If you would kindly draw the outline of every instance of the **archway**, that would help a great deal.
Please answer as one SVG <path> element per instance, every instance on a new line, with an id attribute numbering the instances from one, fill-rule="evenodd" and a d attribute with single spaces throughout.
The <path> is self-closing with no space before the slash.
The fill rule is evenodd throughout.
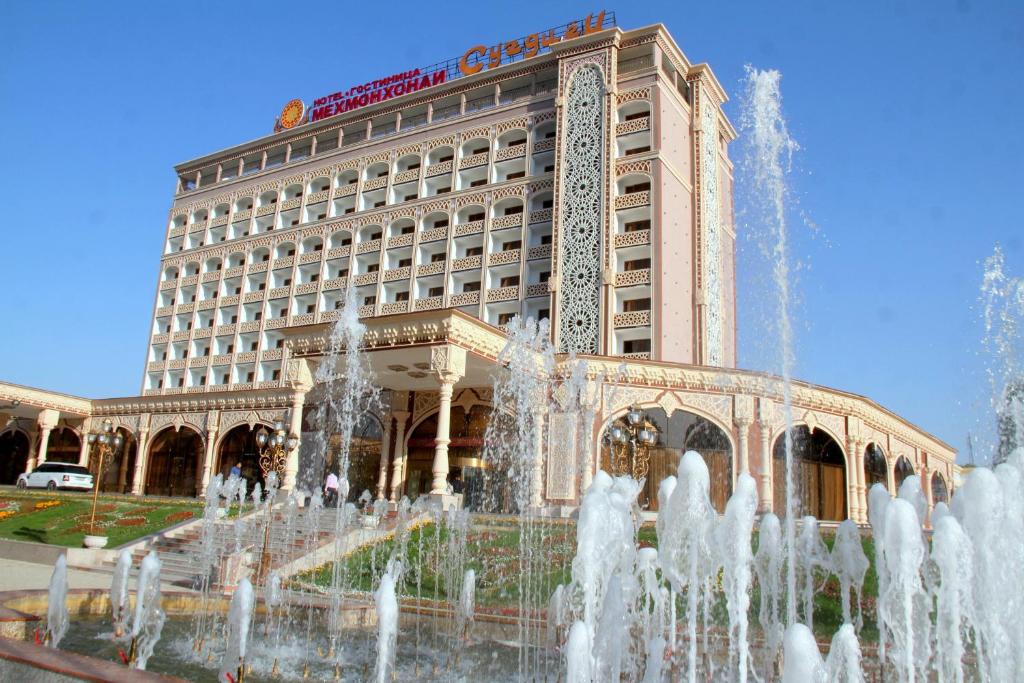
<path id="1" fill-rule="evenodd" d="M 894 483 L 897 492 L 905 479 L 915 473 L 913 466 L 909 460 L 905 456 L 900 456 L 895 464 L 894 473 Z"/>
<path id="2" fill-rule="evenodd" d="M 381 455 L 382 427 L 377 417 L 369 413 L 364 413 L 355 427 L 353 431 L 349 454 L 348 480 L 349 487 L 348 502 L 357 500 L 364 490 L 375 496 Z M 341 449 L 341 434 L 332 434 L 329 441 L 326 462 L 326 472 L 338 472 Z M 323 487 L 323 480 L 317 484 Z"/>
<path id="3" fill-rule="evenodd" d="M 503 487 L 499 483 L 507 481 L 507 472 L 487 471 L 485 484 L 485 464 L 483 460 L 484 440 L 488 425 L 494 414 L 490 406 L 482 404 L 471 405 L 468 411 L 463 406 L 453 406 L 450 411 L 450 442 L 448 446 L 449 470 L 449 480 L 455 488 L 461 488 L 464 496 L 464 505 L 473 510 L 483 509 L 510 510 L 512 503 L 511 491 L 507 486 Z M 417 424 L 407 440 L 407 457 L 405 484 L 406 494 L 412 499 L 430 491 L 437 424 L 437 412 Z M 494 499 L 485 502 L 485 497 Z M 497 495 L 500 491 L 506 495 Z"/>
<path id="4" fill-rule="evenodd" d="M 712 504 L 719 513 L 723 512 L 732 491 L 732 445 L 726 432 L 715 423 L 701 416 L 681 409 L 673 411 L 669 418 L 660 406 L 644 410 L 646 416 L 658 429 L 658 443 L 649 450 L 649 469 L 639 501 L 642 507 L 655 512 L 658 508 L 657 491 L 664 478 L 677 474 L 681 454 L 693 449 L 702 456 L 708 468 L 710 476 L 710 496 Z M 601 466 L 606 472 L 611 472 L 610 451 L 602 435 L 601 443 Z"/>
<path id="5" fill-rule="evenodd" d="M 78 463 L 81 450 L 81 442 L 77 433 L 69 427 L 62 427 L 51 432 L 49 436 L 45 461 L 71 463 Z"/>
<path id="6" fill-rule="evenodd" d="M 104 463 L 104 471 L 100 483 L 100 490 L 104 492 L 125 493 L 131 490 L 131 479 L 133 475 L 137 451 L 137 443 L 132 433 L 123 427 L 119 427 L 116 432 L 122 436 L 123 444 L 119 453 L 110 460 Z M 97 463 L 95 449 L 90 453 L 89 466 L 94 475 Z"/>
<path id="7" fill-rule="evenodd" d="M 235 464 L 240 464 L 241 477 L 246 480 L 247 490 L 251 491 L 257 482 L 262 489 L 266 489 L 266 482 L 259 465 L 259 451 L 256 441 L 256 435 L 263 425 L 258 424 L 251 427 L 247 424 L 240 424 L 228 431 L 223 437 L 218 448 L 217 459 L 214 473 L 219 472 L 225 480 L 229 477 L 230 471 Z M 265 427 L 269 432 L 270 426 Z"/>
<path id="8" fill-rule="evenodd" d="M 203 457 L 204 449 L 203 439 L 199 433 L 188 427 L 182 427 L 179 431 L 172 428 L 164 430 L 157 435 L 150 450 L 147 471 L 145 492 L 150 495 L 177 496 L 197 496 L 196 477 Z"/>
<path id="9" fill-rule="evenodd" d="M 948 503 L 949 499 L 948 489 L 945 481 L 941 474 L 936 470 L 932 475 L 931 481 L 932 493 L 932 502 L 935 504 L 942 502 Z"/>
<path id="10" fill-rule="evenodd" d="M 887 488 L 888 486 L 888 470 L 884 452 L 876 443 L 872 443 L 867 446 L 864 456 L 864 478 L 867 490 L 877 483 L 880 483 Z"/>
<path id="11" fill-rule="evenodd" d="M 841 521 L 847 519 L 847 490 L 845 457 L 840 445 L 822 429 L 810 430 L 805 424 L 793 427 L 792 436 L 795 493 L 799 502 L 798 515 L 814 515 L 818 520 Z M 773 490 L 774 510 L 785 513 L 785 434 L 776 440 L 773 450 L 774 463 Z"/>
<path id="12" fill-rule="evenodd" d="M 12 429 L 0 435 L 0 484 L 9 485 L 15 484 L 19 475 L 26 471 L 28 463 L 29 440 L 25 433 L 19 430 Z"/>

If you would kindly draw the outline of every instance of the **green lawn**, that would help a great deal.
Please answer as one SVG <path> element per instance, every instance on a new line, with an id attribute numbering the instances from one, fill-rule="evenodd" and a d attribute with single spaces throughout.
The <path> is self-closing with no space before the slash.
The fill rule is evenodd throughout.
<path id="1" fill-rule="evenodd" d="M 84 535 L 88 532 L 92 501 L 91 495 L 62 492 L 52 493 L 40 493 L 16 491 L 0 491 L 0 538 L 43 543 L 71 547 L 81 547 Z M 108 549 L 127 543 L 165 528 L 202 515 L 202 506 L 197 502 L 176 502 L 101 496 L 97 507 L 96 534 L 109 536 Z"/>
<path id="2" fill-rule="evenodd" d="M 518 525 L 484 519 L 473 524 L 467 535 L 465 568 L 474 568 L 477 577 L 476 600 L 478 605 L 500 612 L 518 609 L 520 593 L 518 574 L 521 567 Z M 446 546 L 449 530 L 429 524 L 410 532 L 407 554 L 407 571 L 400 589 L 404 596 L 446 601 L 448 596 L 447 576 L 451 575 L 451 549 Z M 534 585 L 533 605 L 545 605 L 554 587 L 571 581 L 571 563 L 575 553 L 576 535 L 575 524 L 571 522 L 539 522 L 535 528 L 541 538 L 535 545 L 543 559 Z M 390 538 L 351 554 L 345 561 L 341 572 L 343 588 L 359 591 L 372 591 L 395 547 L 395 540 Z M 814 631 L 820 637 L 831 638 L 843 622 L 839 583 L 835 577 L 831 577 L 816 590 Z M 873 565 L 874 550 L 871 537 L 863 537 L 864 550 L 871 564 L 865 579 L 862 604 L 864 625 L 860 635 L 862 642 L 876 642 L 878 637 L 875 619 L 875 604 L 877 596 L 877 579 Z M 329 563 L 296 577 L 298 587 L 309 583 L 325 587 L 331 585 L 333 564 Z M 654 525 L 644 525 L 638 533 L 638 545 L 658 547 Z M 759 589 L 755 582 L 752 591 L 750 619 L 754 627 L 758 627 Z M 723 597 L 712 611 L 725 622 L 725 606 Z M 822 531 L 825 542 L 830 550 L 835 536 L 829 531 Z M 757 547 L 756 531 L 753 544 Z M 422 553 L 425 562 L 418 561 Z M 857 609 L 853 602 L 854 616 Z"/>

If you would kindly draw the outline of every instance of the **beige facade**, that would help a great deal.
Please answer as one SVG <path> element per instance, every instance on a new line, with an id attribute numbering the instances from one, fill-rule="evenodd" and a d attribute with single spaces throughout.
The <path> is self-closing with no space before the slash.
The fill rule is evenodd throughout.
<path id="1" fill-rule="evenodd" d="M 451 469 L 479 467 L 478 418 L 486 421 L 492 379 L 511 317 L 549 318 L 556 349 L 587 359 L 594 376 L 627 360 L 626 374 L 594 386 L 593 424 L 575 425 L 580 440 L 538 443 L 534 504 L 574 505 L 594 472 L 604 427 L 633 404 L 663 413 L 669 435 L 678 414 L 691 429 L 716 430 L 726 491 L 741 471 L 757 477 L 765 510 L 778 488 L 771 452 L 784 428 L 776 379 L 736 369 L 735 242 L 729 146 L 736 134 L 720 108 L 727 97 L 708 66 L 690 63 L 661 25 L 628 31 L 612 28 L 554 44 L 549 52 L 272 135 L 181 164 L 161 262 L 141 397 L 96 400 L 43 398 L 54 395 L 10 385 L 3 389 L 29 413 L 7 430 L 23 431 L 30 465 L 58 423 L 80 436 L 91 420 L 109 418 L 133 438 L 134 461 L 127 454 L 112 488 L 139 493 L 197 494 L 247 446 L 253 427 L 284 419 L 296 433 L 309 430 L 302 413 L 318 396 L 313 373 L 348 289 L 354 289 L 370 338 L 368 356 L 387 397 L 366 442 L 378 449 L 364 476 L 380 498 L 444 490 Z M 955 454 L 950 447 L 863 397 L 800 383 L 794 387 L 794 422 L 831 439 L 829 468 L 808 477 L 831 500 L 831 511 L 865 522 L 866 470 L 877 473 L 879 451 L 890 487 L 907 462 L 926 482 L 952 483 Z M 289 463 L 285 484 L 293 487 L 316 446 L 310 436 Z M 547 432 L 560 432 L 574 416 L 554 411 Z"/>

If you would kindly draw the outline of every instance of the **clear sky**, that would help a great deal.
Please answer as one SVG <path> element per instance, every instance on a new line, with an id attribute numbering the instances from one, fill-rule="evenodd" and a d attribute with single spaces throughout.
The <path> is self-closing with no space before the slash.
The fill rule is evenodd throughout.
<path id="1" fill-rule="evenodd" d="M 0 379 L 92 397 L 135 395 L 140 389 L 161 249 L 175 182 L 173 164 L 269 133 L 282 104 L 294 96 L 308 100 L 352 84 L 461 55 L 465 49 L 561 24 L 600 8 L 575 2 L 451 3 L 236 3 L 42 2 L 0 3 L 0 187 L 4 187 L 3 261 L 0 278 L 5 323 L 0 340 Z M 816 228 L 795 227 L 794 253 L 805 266 L 799 282 L 797 377 L 870 396 L 963 451 L 967 433 L 988 429 L 977 301 L 982 261 L 1000 241 L 1011 272 L 1024 272 L 1021 216 L 1024 90 L 1024 3 L 938 0 L 853 3 L 781 2 L 633 2 L 610 6 L 625 29 L 662 21 L 692 62 L 708 62 L 733 98 L 726 110 L 736 120 L 744 65 L 780 69 L 789 128 L 801 146 L 792 180 L 800 211 Z M 740 279 L 740 365 L 759 364 L 767 291 L 749 276 Z M 757 227 L 740 224 L 740 269 L 756 273 L 756 253 L 744 236 Z"/>

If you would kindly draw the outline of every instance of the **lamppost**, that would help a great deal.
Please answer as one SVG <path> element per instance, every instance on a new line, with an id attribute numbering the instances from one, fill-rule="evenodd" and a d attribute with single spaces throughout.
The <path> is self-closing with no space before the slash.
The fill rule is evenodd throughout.
<path id="1" fill-rule="evenodd" d="M 104 419 L 99 431 L 91 432 L 86 436 L 90 449 L 97 452 L 98 457 L 94 479 L 94 492 L 89 530 L 89 535 L 93 537 L 99 490 L 104 469 L 108 458 L 118 454 L 123 446 L 123 437 L 114 431 L 113 425 L 110 419 Z"/>
<path id="2" fill-rule="evenodd" d="M 265 481 L 270 472 L 274 472 L 279 483 L 283 481 L 284 473 L 289 455 L 296 449 L 299 443 L 299 438 L 293 434 L 288 434 L 283 421 L 277 421 L 274 426 L 273 432 L 268 432 L 265 427 L 261 427 L 256 435 L 259 458 L 259 465 Z M 262 583 L 270 567 L 270 554 L 269 547 L 271 519 L 271 501 L 266 506 L 267 511 L 262 550 L 256 574 L 256 584 Z"/>
<path id="3" fill-rule="evenodd" d="M 657 428 L 638 407 L 632 406 L 624 417 L 616 420 L 605 433 L 604 439 L 609 451 L 612 474 L 617 476 L 629 475 L 638 481 L 648 475 L 650 455 L 650 448 L 657 444 L 658 436 Z"/>

